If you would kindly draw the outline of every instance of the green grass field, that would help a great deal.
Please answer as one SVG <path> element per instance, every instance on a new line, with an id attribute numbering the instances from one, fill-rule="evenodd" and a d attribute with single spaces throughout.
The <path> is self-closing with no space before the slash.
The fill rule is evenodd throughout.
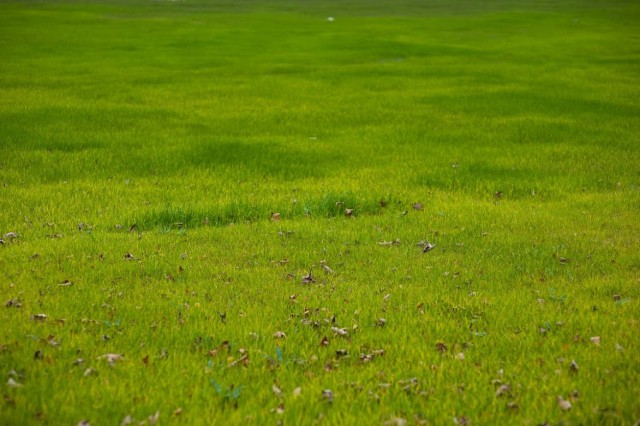
<path id="1" fill-rule="evenodd" d="M 0 236 L 0 425 L 252 424 L 632 425 L 640 419 L 640 7 L 636 1 L 398 0 L 80 1 L 0 1 Z M 427 241 L 436 247 L 423 254 Z"/>

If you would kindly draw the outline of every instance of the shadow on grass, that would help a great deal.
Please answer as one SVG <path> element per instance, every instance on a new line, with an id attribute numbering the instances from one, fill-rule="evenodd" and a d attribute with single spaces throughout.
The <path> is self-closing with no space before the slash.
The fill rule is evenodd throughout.
<path id="1" fill-rule="evenodd" d="M 277 206 L 253 203 L 241 200 L 215 207 L 206 208 L 192 207 L 187 208 L 170 206 L 159 210 L 148 211 L 132 219 L 128 222 L 135 225 L 140 230 L 157 230 L 163 234 L 173 230 L 190 229 L 205 226 L 220 226 L 274 219 L 274 213 L 278 213 L 277 220 L 294 219 L 308 217 L 318 217 L 325 218 L 380 214 L 384 209 L 399 206 L 400 202 L 379 198 L 362 199 L 352 192 L 343 193 L 329 193 L 317 198 L 293 203 L 287 206 Z M 348 214 L 347 209 L 352 210 Z"/>

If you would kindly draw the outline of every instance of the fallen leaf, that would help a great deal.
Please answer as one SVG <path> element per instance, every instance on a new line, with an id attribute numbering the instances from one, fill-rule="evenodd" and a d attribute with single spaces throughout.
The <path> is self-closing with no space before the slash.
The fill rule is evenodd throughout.
<path id="1" fill-rule="evenodd" d="M 597 346 L 599 346 L 601 342 L 601 340 L 600 336 L 595 336 L 590 338 L 590 341 Z"/>
<path id="2" fill-rule="evenodd" d="M 6 240 L 11 240 L 16 239 L 20 236 L 15 232 L 9 232 L 5 234 L 4 233 L 3 238 Z"/>
<path id="3" fill-rule="evenodd" d="M 120 361 L 124 359 L 124 355 L 123 354 L 109 353 L 98 357 L 98 359 L 105 359 L 110 364 L 108 365 L 114 366 L 117 361 Z"/>
<path id="4" fill-rule="evenodd" d="M 460 352 L 454 357 L 458 360 L 465 360 L 465 356 L 463 352 Z"/>
<path id="5" fill-rule="evenodd" d="M 496 390 L 495 395 L 496 397 L 500 397 L 504 395 L 509 395 L 511 391 L 511 386 L 508 384 L 503 384 Z"/>
<path id="6" fill-rule="evenodd" d="M 345 328 L 331 327 L 331 330 L 336 334 L 342 336 L 347 336 L 348 332 Z"/>
<path id="7" fill-rule="evenodd" d="M 46 320 L 47 316 L 46 314 L 42 313 L 38 314 L 36 314 L 32 315 L 31 319 L 37 321 L 42 321 Z"/>
<path id="8" fill-rule="evenodd" d="M 420 211 L 423 210 L 423 204 L 419 202 L 412 204 L 413 209 Z"/>
<path id="9" fill-rule="evenodd" d="M 389 420 L 384 422 L 383 425 L 386 426 L 406 426 L 407 424 L 407 420 L 403 418 L 399 417 L 393 417 Z"/>
<path id="10" fill-rule="evenodd" d="M 279 221 L 281 216 L 280 213 L 276 212 L 274 212 L 273 214 L 272 212 L 271 219 L 273 221 Z"/>
<path id="11" fill-rule="evenodd" d="M 93 368 L 87 368 L 84 373 L 84 377 L 92 376 L 93 375 L 97 375 L 97 370 Z"/>
<path id="12" fill-rule="evenodd" d="M 579 367 L 575 360 L 572 360 L 570 366 L 570 370 L 573 372 L 578 372 L 579 368 Z"/>
<path id="13" fill-rule="evenodd" d="M 315 282 L 315 280 L 312 275 L 312 270 L 310 270 L 308 274 L 302 277 L 302 282 L 303 284 L 307 284 Z"/>
<path id="14" fill-rule="evenodd" d="M 159 410 L 158 412 L 157 410 L 155 413 L 149 416 L 149 424 L 152 425 L 152 426 L 157 424 L 160 414 Z"/>
<path id="15" fill-rule="evenodd" d="M 381 318 L 377 319 L 374 325 L 380 327 L 384 327 L 386 324 L 386 319 L 384 318 Z"/>
<path id="16" fill-rule="evenodd" d="M 23 385 L 17 382 L 12 378 L 9 378 L 7 382 L 7 386 L 11 388 L 18 388 L 23 386 Z"/>
<path id="17" fill-rule="evenodd" d="M 85 419 L 78 422 L 77 426 L 90 426 L 90 421 L 87 419 Z"/>
<path id="18" fill-rule="evenodd" d="M 281 396 L 282 398 L 282 391 L 279 387 L 274 384 L 272 386 L 272 391 L 274 394 L 275 395 L 280 398 Z"/>
<path id="19" fill-rule="evenodd" d="M 6 307 L 11 307 L 18 308 L 22 307 L 22 303 L 17 299 L 11 299 L 4 303 L 5 308 Z"/>
<path id="20" fill-rule="evenodd" d="M 570 401 L 566 400 L 564 400 L 562 396 L 558 396 L 557 399 L 558 404 L 560 408 L 564 411 L 567 411 L 571 409 L 572 407 L 572 405 Z"/>
<path id="21" fill-rule="evenodd" d="M 384 240 L 377 243 L 382 246 L 387 246 L 400 245 L 401 243 L 402 242 L 398 239 L 394 239 L 396 240 L 388 241 L 386 241 Z"/>
<path id="22" fill-rule="evenodd" d="M 354 210 L 354 209 L 347 208 L 346 210 L 345 208 L 345 215 L 348 217 L 352 217 Z"/>
<path id="23" fill-rule="evenodd" d="M 459 417 L 454 417 L 454 423 L 461 426 L 467 426 L 469 423 L 469 421 L 467 417 L 465 416 L 461 416 Z"/>
<path id="24" fill-rule="evenodd" d="M 440 341 L 436 343 L 436 348 L 439 352 L 443 353 L 447 351 L 447 346 L 444 342 Z"/>
<path id="25" fill-rule="evenodd" d="M 173 412 L 173 415 L 176 416 L 180 416 L 182 413 L 183 409 L 180 407 L 176 408 Z"/>
<path id="26" fill-rule="evenodd" d="M 281 331 L 277 331 L 273 336 L 277 339 L 282 339 L 286 338 L 286 334 L 285 333 Z"/>
<path id="27" fill-rule="evenodd" d="M 374 358 L 373 354 L 361 354 L 360 356 L 360 360 L 364 363 L 366 363 L 372 361 Z"/>
<path id="28" fill-rule="evenodd" d="M 343 357 L 348 355 L 348 351 L 345 349 L 340 349 L 336 350 L 336 355 L 338 358 Z"/>
<path id="29" fill-rule="evenodd" d="M 426 241 L 425 246 L 423 250 L 423 253 L 426 253 L 432 250 L 436 247 L 436 244 L 432 244 Z"/>
<path id="30" fill-rule="evenodd" d="M 332 390 L 328 389 L 326 389 L 322 391 L 322 397 L 326 400 L 330 402 L 332 402 L 334 398 L 334 396 Z"/>
<path id="31" fill-rule="evenodd" d="M 321 346 L 325 347 L 329 345 L 329 339 L 325 336 L 324 336 L 320 343 L 320 347 Z"/>
<path id="32" fill-rule="evenodd" d="M 240 358 L 229 363 L 228 367 L 230 368 L 240 364 L 246 367 L 249 363 L 249 355 L 247 354 L 245 354 L 240 357 Z"/>
<path id="33" fill-rule="evenodd" d="M 65 280 L 65 281 L 59 284 L 58 285 L 62 287 L 68 287 L 73 285 L 73 283 L 68 280 Z"/>
<path id="34" fill-rule="evenodd" d="M 327 265 L 323 263 L 321 263 L 321 267 L 328 273 L 330 274 L 334 274 L 335 272 Z"/>
<path id="35" fill-rule="evenodd" d="M 130 425 L 134 423 L 134 420 L 131 415 L 127 415 L 122 421 L 120 424 L 120 426 L 126 426 Z"/>
<path id="36" fill-rule="evenodd" d="M 296 387 L 292 392 L 292 396 L 295 398 L 299 397 L 301 395 L 302 389 L 301 387 Z"/>
<path id="37" fill-rule="evenodd" d="M 128 252 L 124 255 L 123 259 L 126 260 L 136 260 L 136 259 L 132 253 Z"/>

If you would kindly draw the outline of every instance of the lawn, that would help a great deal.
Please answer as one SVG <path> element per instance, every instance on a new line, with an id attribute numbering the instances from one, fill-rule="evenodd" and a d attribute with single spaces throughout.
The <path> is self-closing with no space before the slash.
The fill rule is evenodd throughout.
<path id="1" fill-rule="evenodd" d="M 640 41 L 640 5 L 633 1 L 399 0 L 58 1 L 0 1 L 0 239 L 0 425 L 241 424 L 422 424 L 625 425 L 640 421 Z"/>

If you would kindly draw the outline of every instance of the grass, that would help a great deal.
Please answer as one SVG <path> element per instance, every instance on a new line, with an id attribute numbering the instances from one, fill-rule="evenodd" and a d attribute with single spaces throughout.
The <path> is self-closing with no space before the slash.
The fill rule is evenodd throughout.
<path id="1" fill-rule="evenodd" d="M 639 30 L 640 8 L 632 1 L 398 1 L 218 1 L 0 2 L 0 235 L 0 298 L 1 424 L 155 424 L 632 424 L 640 418 L 638 374 L 640 274 L 637 250 L 640 171 Z M 559 396 L 573 405 L 566 411 L 558 402 Z M 436 249 L 421 253 L 428 240 Z"/>

